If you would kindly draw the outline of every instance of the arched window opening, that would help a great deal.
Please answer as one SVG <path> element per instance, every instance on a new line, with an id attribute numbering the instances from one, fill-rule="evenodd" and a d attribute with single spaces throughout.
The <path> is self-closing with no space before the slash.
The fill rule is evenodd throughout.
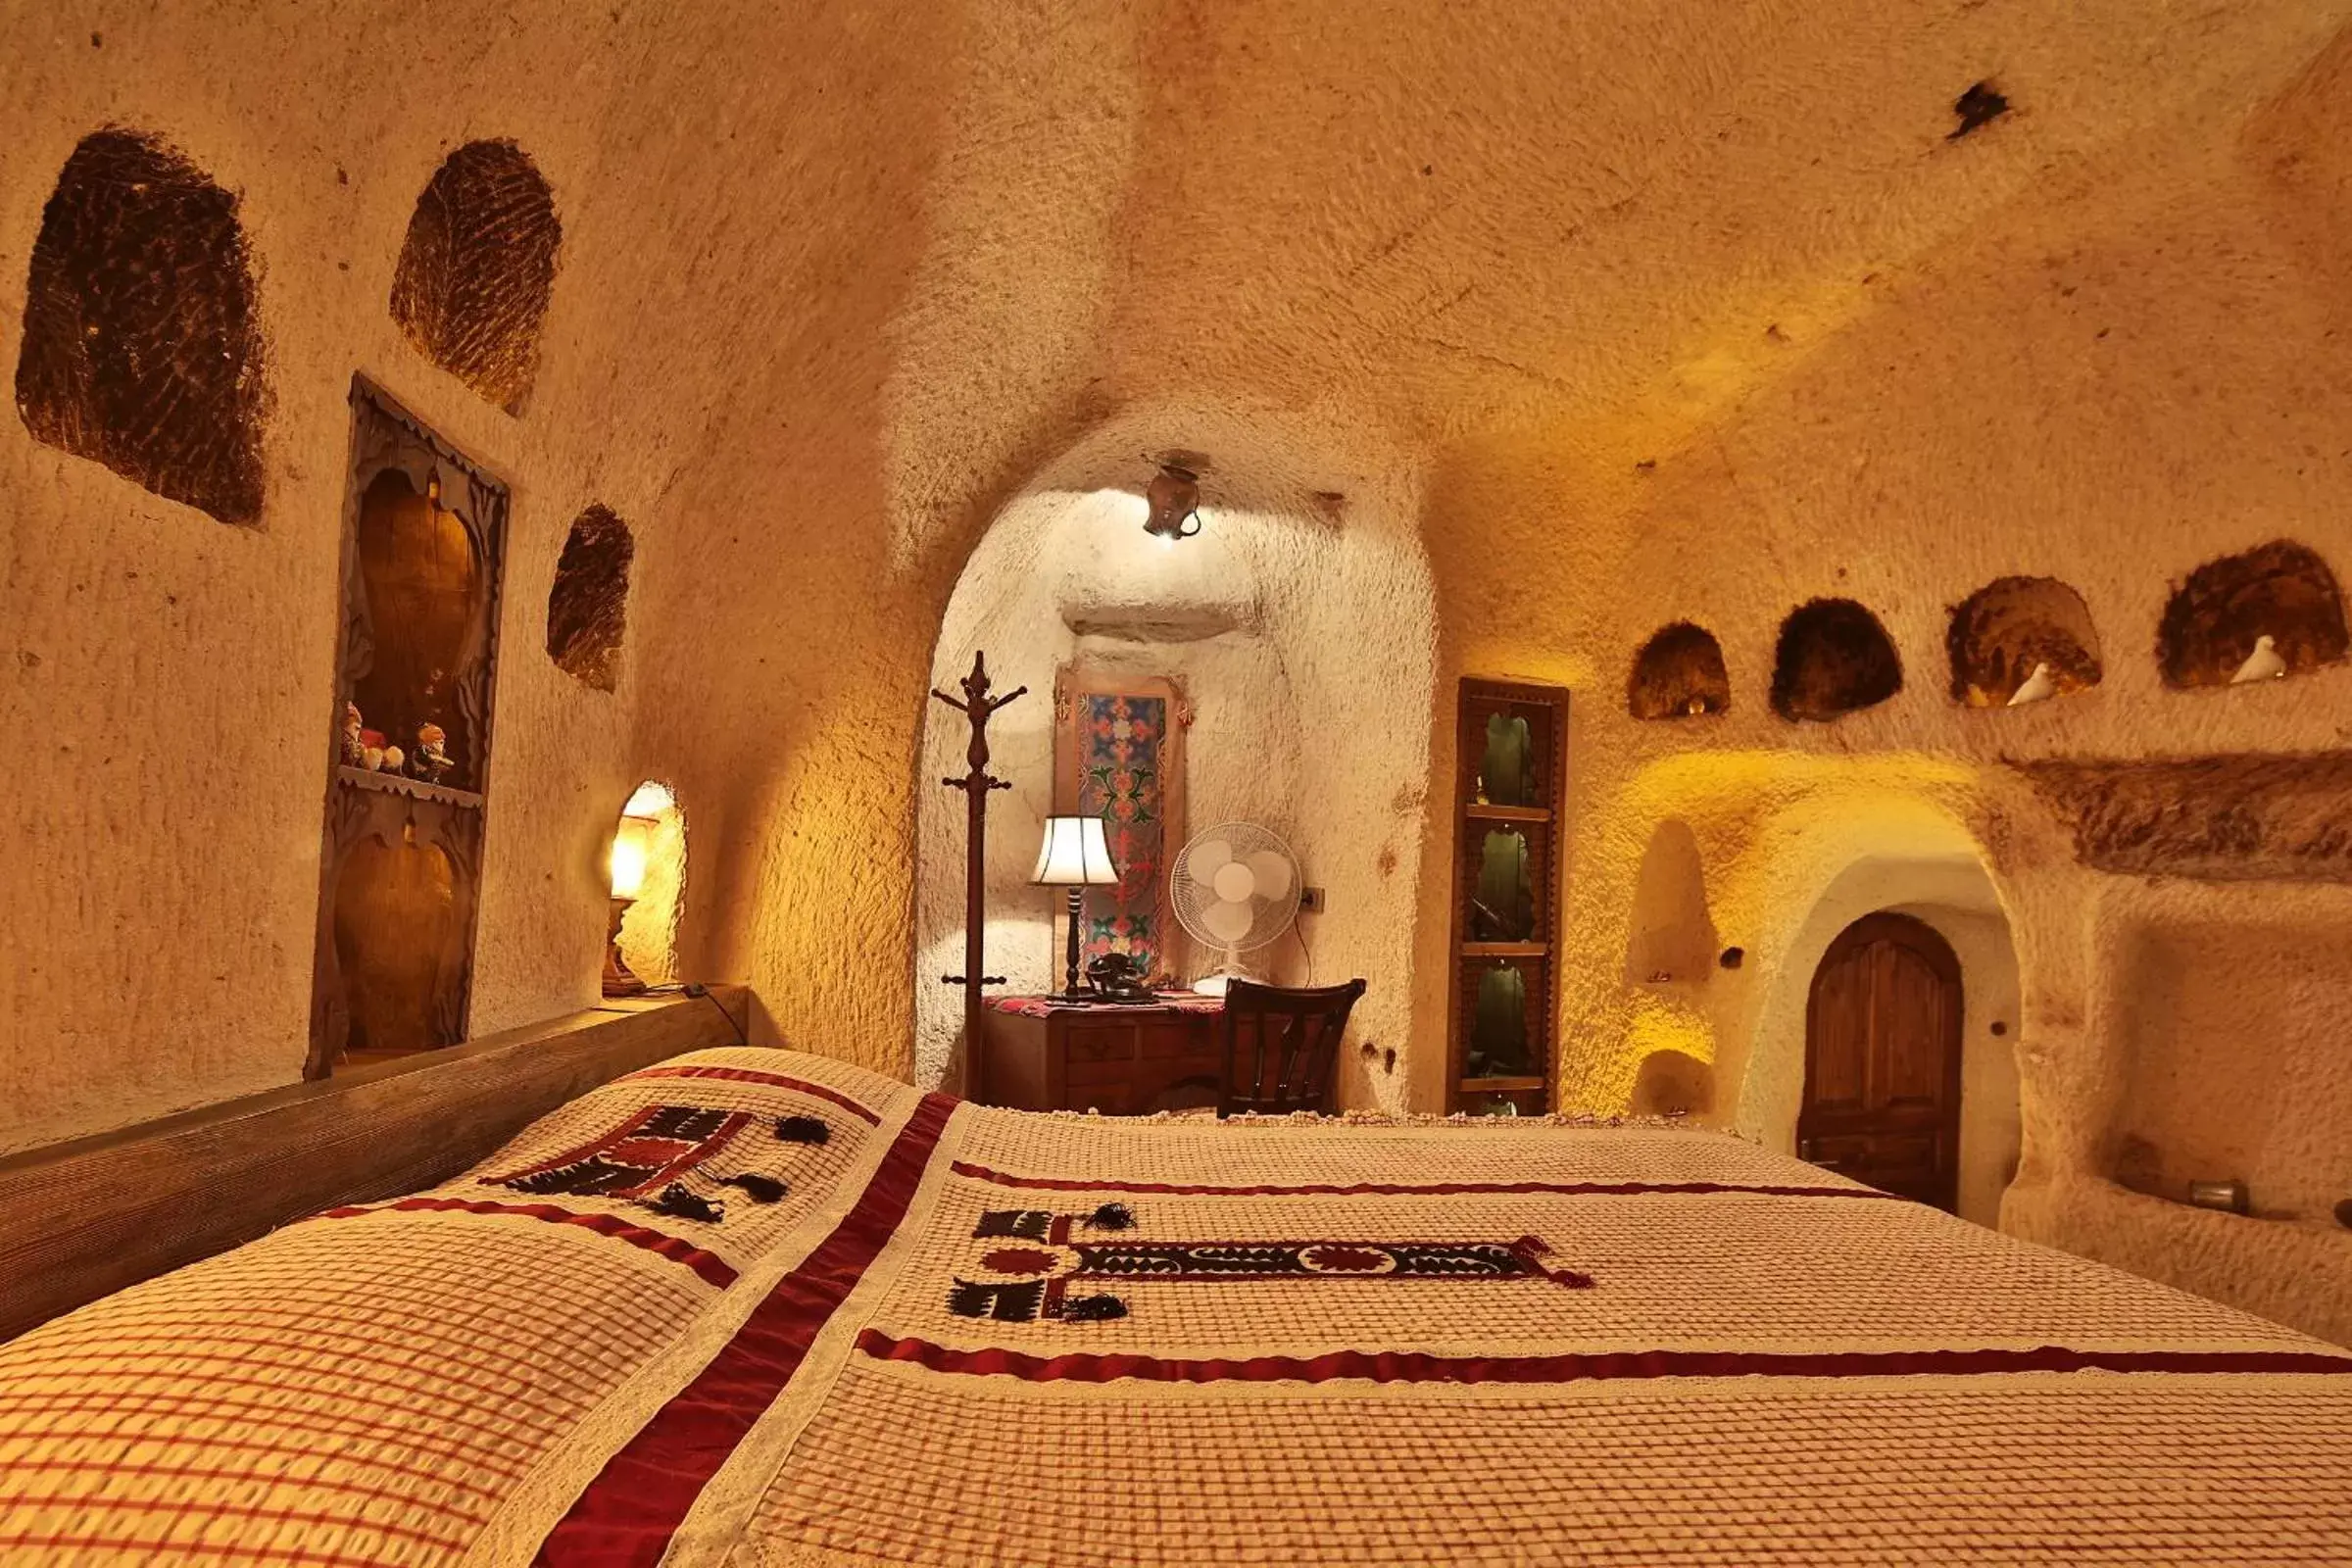
<path id="1" fill-rule="evenodd" d="M 417 351 L 496 405 L 515 413 L 534 379 L 540 327 L 551 298 L 561 228 L 549 187 L 527 155 L 511 141 L 475 141 L 460 147 L 444 162 L 418 199 L 399 260 L 390 304 L 391 315 Z"/>
<path id="2" fill-rule="evenodd" d="M 1885 701 L 1902 689 L 1900 658 L 1878 619 L 1862 605 L 1846 599 L 1816 599 L 1794 610 L 1783 624 L 1778 643 L 1771 700 L 1775 712 L 1791 721 L 1827 721 Z"/>
<path id="3" fill-rule="evenodd" d="M 1633 717 L 1646 720 L 1678 718 L 1724 712 L 1730 707 L 1730 683 L 1719 642 L 1709 631 L 1690 621 L 1672 623 L 1652 635 L 1637 656 L 1628 685 L 1628 706 Z"/>
<path id="4" fill-rule="evenodd" d="M 265 495 L 260 434 L 266 404 L 254 279 L 235 200 L 177 151 L 140 133 L 111 128 L 84 137 L 68 160 L 45 209 L 31 258 L 16 390 L 20 415 L 36 440 L 98 463 L 158 495 L 198 508 L 224 523 L 257 522 Z"/>
<path id="5" fill-rule="evenodd" d="M 1953 700 L 1977 708 L 2009 706 L 2023 688 L 2029 700 L 2069 694 L 2097 685 L 2102 675 L 2098 639 L 2086 604 L 2071 586 L 2049 577 L 2012 576 L 1995 579 L 1953 610 L 1947 633 Z"/>

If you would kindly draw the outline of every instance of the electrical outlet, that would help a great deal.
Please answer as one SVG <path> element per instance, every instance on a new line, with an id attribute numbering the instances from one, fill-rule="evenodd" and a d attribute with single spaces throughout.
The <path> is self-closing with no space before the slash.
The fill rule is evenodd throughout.
<path id="1" fill-rule="evenodd" d="M 1300 912 L 1324 913 L 1326 898 L 1324 889 L 1312 886 L 1304 886 L 1301 890 L 1299 906 Z"/>

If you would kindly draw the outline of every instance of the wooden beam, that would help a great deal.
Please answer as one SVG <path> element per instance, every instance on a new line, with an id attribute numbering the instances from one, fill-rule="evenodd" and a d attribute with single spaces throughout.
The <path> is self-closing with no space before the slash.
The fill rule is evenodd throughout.
<path id="1" fill-rule="evenodd" d="M 687 1051 L 741 1043 L 750 1001 L 747 988 L 727 985 L 702 995 L 616 1003 L 436 1051 L 0 1158 L 0 1341 L 121 1288 L 252 1240 L 282 1224 L 338 1204 L 381 1200 L 425 1188 L 463 1172 L 544 1112 L 626 1072 Z"/>

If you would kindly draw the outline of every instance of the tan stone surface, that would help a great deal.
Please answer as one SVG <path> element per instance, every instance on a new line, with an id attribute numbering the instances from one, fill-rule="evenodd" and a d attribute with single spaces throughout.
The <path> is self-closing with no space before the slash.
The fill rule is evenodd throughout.
<path id="1" fill-rule="evenodd" d="M 2352 665 L 2257 688 L 2167 691 L 2153 642 L 2170 590 L 2201 562 L 2289 536 L 2350 574 L 2352 3 L 1709 6 L 1348 3 L 694 6 L 138 5 L 61 0 L 0 13 L 0 364 L 14 366 L 40 207 L 76 139 L 110 122 L 157 133 L 233 193 L 257 263 L 271 398 L 261 526 L 231 529 L 0 422 L 0 730 L 12 744 L 0 945 L 11 956 L 0 1056 L 0 1148 L 37 1143 L 287 1080 L 304 1054 L 349 375 L 364 370 L 514 485 L 474 1027 L 486 1031 L 589 1000 L 606 914 L 599 855 L 630 787 L 659 775 L 695 818 L 679 972 L 752 982 L 766 1035 L 908 1075 L 936 914 L 917 909 L 917 819 L 937 791 L 922 692 L 963 624 L 956 579 L 1062 496 L 1142 482 L 1152 452 L 1204 451 L 1297 706 L 1330 727 L 1280 792 L 1332 906 L 1317 968 L 1370 974 L 1365 1024 L 1401 1054 L 1394 1081 L 1347 1080 L 1349 1102 L 1433 1107 L 1441 1098 L 1448 855 L 1429 784 L 1448 776 L 1451 689 L 1463 672 L 1558 681 L 1575 688 L 1561 1074 L 1574 1102 L 1613 1109 L 1659 1048 L 1710 1065 L 1717 1117 L 1779 1140 L 1815 925 L 1865 860 L 1893 904 L 1932 903 L 1974 863 L 2014 950 L 2023 1149 L 2012 1225 L 2343 1338 L 2352 1232 L 2191 1213 L 2102 1185 L 2133 1034 L 2126 932 L 2244 920 L 2243 890 L 2096 874 L 2006 760 L 2327 750 L 2352 742 Z M 564 236 L 534 384 L 512 416 L 417 357 L 386 310 L 416 198 L 452 147 L 514 138 L 552 186 Z M 2018 711 L 1954 707 L 1943 658 L 1946 608 L 2004 574 L 2056 575 L 2082 592 L 2101 638 L 2099 687 Z M 1902 652 L 1904 691 L 1834 725 L 1788 726 L 1764 701 L 1780 618 L 1820 596 L 1859 599 Z M 545 659 L 543 613 L 565 528 L 593 501 L 628 518 L 639 545 L 617 691 L 586 690 Z M 1644 857 L 1667 821 L 1688 826 L 1714 939 L 1747 959 L 1655 992 L 1628 974 Z M 1623 710 L 1628 662 L 1656 627 L 1687 617 L 1722 640 L 1732 710 L 1689 723 L 1637 723 Z M 2174 942 L 2188 1014 L 2227 1021 L 2261 974 Z M 2257 1070 L 2299 1080 L 2343 1072 L 2341 1042 L 2303 1026 Z M 2308 885 L 2275 902 L 2285 930 L 2341 928 L 2352 893 Z M 1952 99 L 1989 75 L 2015 109 L 1955 142 Z M 2352 1132 L 2310 1144 L 2311 1190 L 2352 1191 Z"/>

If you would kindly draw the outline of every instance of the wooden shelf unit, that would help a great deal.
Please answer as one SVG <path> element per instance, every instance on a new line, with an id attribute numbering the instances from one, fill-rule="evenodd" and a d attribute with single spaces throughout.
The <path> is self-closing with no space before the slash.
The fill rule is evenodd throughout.
<path id="1" fill-rule="evenodd" d="M 1453 789 L 1455 843 L 1451 928 L 1447 1109 L 1456 1112 L 1537 1114 L 1556 1109 L 1557 930 L 1563 841 L 1569 693 L 1554 687 L 1465 677 L 1459 686 Z M 1487 780 L 1490 764 L 1503 777 Z"/>
<path id="2" fill-rule="evenodd" d="M 467 1037 L 474 936 L 479 901 L 508 488 L 363 377 L 351 388 L 352 433 L 342 528 L 341 616 L 333 710 L 325 733 L 329 753 L 307 1078 L 326 1078 L 341 1064 L 373 1063 L 457 1044 Z M 391 745 L 413 755 L 423 723 L 442 727 L 451 763 L 443 783 L 352 765 L 342 746 L 346 703 Z"/>

